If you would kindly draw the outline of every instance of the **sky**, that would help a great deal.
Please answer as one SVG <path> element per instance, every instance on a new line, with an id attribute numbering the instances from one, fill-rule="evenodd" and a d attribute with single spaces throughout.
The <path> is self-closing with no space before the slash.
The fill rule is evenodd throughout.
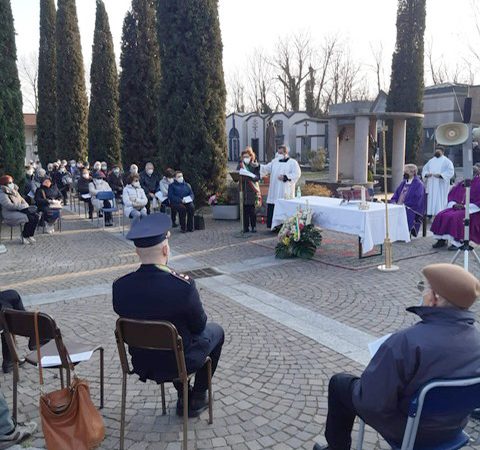
<path id="1" fill-rule="evenodd" d="M 234 72 L 248 72 L 248 56 L 257 48 L 271 54 L 279 37 L 298 32 L 309 33 L 313 41 L 319 44 L 326 35 L 336 35 L 346 42 L 354 59 L 363 65 L 364 70 L 374 83 L 373 59 L 371 48 L 382 44 L 383 49 L 384 69 L 388 79 L 390 71 L 391 57 L 395 45 L 396 31 L 395 24 L 396 18 L 397 0 L 224 0 L 219 0 L 219 12 L 224 50 L 223 59 L 226 79 Z M 432 45 L 432 53 L 437 64 L 444 60 L 449 67 L 465 63 L 471 56 L 470 48 L 478 49 L 480 54 L 480 36 L 475 28 L 475 4 L 480 5 L 480 0 L 427 0 L 426 48 Z M 38 53 L 39 31 L 39 0 L 11 0 L 16 32 L 17 55 L 28 59 L 30 55 Z M 76 0 L 86 74 L 90 67 L 95 17 L 95 0 Z M 109 17 L 117 58 L 119 59 L 123 19 L 132 0 L 104 0 Z M 427 84 L 430 82 L 427 71 Z M 480 83 L 480 75 L 476 81 Z"/>

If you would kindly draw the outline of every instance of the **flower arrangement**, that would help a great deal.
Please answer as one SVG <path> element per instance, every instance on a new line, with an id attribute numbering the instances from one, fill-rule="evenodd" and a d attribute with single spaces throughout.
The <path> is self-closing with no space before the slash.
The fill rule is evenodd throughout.
<path id="1" fill-rule="evenodd" d="M 218 192 L 210 196 L 207 203 L 211 206 L 220 205 L 238 205 L 239 201 L 238 200 L 238 187 L 234 184 L 228 184 L 225 188 Z"/>
<path id="2" fill-rule="evenodd" d="M 282 259 L 298 257 L 305 259 L 311 259 L 314 255 L 321 242 L 322 238 L 320 230 L 313 225 L 312 220 L 312 213 L 308 205 L 305 211 L 298 209 L 295 215 L 284 222 L 278 236 L 279 241 L 275 248 L 275 257 Z"/>

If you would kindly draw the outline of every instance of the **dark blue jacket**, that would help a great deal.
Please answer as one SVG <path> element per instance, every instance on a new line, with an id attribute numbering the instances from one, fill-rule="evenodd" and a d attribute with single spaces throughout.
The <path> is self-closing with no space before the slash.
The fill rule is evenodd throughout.
<path id="1" fill-rule="evenodd" d="M 180 183 L 175 180 L 169 186 L 168 193 L 168 197 L 169 201 L 173 204 L 181 204 L 184 197 L 190 196 L 194 201 L 194 195 L 191 187 L 189 183 L 183 182 L 185 183 Z"/>
<path id="2" fill-rule="evenodd" d="M 182 337 L 184 346 L 187 369 L 191 371 L 202 367 L 208 354 L 208 340 L 198 335 L 204 330 L 207 320 L 198 292 L 192 279 L 186 279 L 179 275 L 167 272 L 155 265 L 141 265 L 139 269 L 116 280 L 113 284 L 113 309 L 121 317 L 144 320 L 165 320 L 173 323 Z M 161 351 L 130 348 L 133 368 L 142 381 L 149 379 L 159 382 L 176 377 L 176 364 L 171 355 Z"/>
<path id="3" fill-rule="evenodd" d="M 427 307 L 411 307 L 406 310 L 420 316 L 421 321 L 410 327 L 394 334 L 384 342 L 363 373 L 360 379 L 355 381 L 353 393 L 353 402 L 359 415 L 387 439 L 394 441 L 400 445 L 404 433 L 410 400 L 422 386 L 431 380 L 476 377 L 480 376 L 480 333 L 475 326 L 475 315 L 472 311 L 453 308 Z M 421 421 L 416 442 L 435 444 L 450 436 L 455 430 L 466 425 L 469 418 L 443 415 Z"/>

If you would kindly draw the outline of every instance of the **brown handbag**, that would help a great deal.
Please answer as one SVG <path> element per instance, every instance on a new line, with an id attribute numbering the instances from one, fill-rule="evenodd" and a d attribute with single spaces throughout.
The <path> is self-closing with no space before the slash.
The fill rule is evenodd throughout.
<path id="1" fill-rule="evenodd" d="M 88 383 L 84 380 L 79 379 L 75 374 L 74 367 L 67 350 L 65 349 L 70 370 L 73 375 L 73 380 L 69 387 L 48 393 L 44 393 L 43 388 L 44 384 L 41 360 L 40 343 L 38 321 L 38 311 L 34 316 L 35 324 L 35 334 L 37 349 L 40 389 L 41 393 L 39 405 L 43 432 L 47 450 L 90 450 L 96 448 L 103 440 L 105 436 L 105 428 L 103 419 L 91 400 Z"/>

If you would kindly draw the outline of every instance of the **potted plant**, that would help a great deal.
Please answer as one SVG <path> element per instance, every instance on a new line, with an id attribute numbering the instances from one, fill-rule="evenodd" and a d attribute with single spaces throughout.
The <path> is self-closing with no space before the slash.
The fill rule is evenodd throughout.
<path id="1" fill-rule="evenodd" d="M 213 195 L 209 198 L 208 202 L 212 210 L 212 215 L 215 220 L 238 220 L 240 216 L 238 196 L 238 188 L 234 184 L 230 184 L 222 191 Z"/>

